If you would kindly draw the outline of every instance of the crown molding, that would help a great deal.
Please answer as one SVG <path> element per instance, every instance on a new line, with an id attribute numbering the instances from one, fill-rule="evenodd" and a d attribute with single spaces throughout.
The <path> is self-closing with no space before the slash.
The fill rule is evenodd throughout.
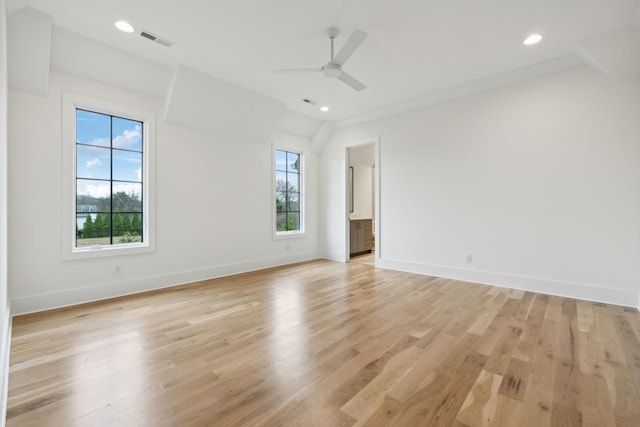
<path id="1" fill-rule="evenodd" d="M 452 100 L 506 86 L 530 79 L 577 67 L 586 64 L 576 53 L 562 57 L 495 76 L 430 94 L 418 99 L 334 122 L 335 128 L 339 128 L 386 117 Z"/>

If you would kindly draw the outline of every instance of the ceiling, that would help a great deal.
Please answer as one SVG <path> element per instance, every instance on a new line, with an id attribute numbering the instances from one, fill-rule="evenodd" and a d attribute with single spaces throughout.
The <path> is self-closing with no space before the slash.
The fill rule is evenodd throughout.
<path id="1" fill-rule="evenodd" d="M 580 42 L 640 21 L 639 0 L 277 0 L 7 0 L 9 13 L 27 5 L 52 16 L 54 26 L 141 56 L 172 68 L 183 65 L 283 102 L 288 108 L 319 120 L 343 120 L 415 102 L 448 90 L 537 65 L 575 57 Z M 324 30 L 332 25 L 342 31 L 335 42 L 338 50 L 354 29 L 362 29 L 369 35 L 344 66 L 344 70 L 367 85 L 367 89 L 357 92 L 341 82 L 319 74 L 298 74 L 276 75 L 273 69 L 321 67 L 329 60 L 329 43 Z M 138 36 L 139 30 L 146 30 L 173 42 L 174 46 L 167 48 Z M 133 34 L 120 33 L 112 25 L 119 19 L 128 20 L 138 31 Z M 539 32 L 545 37 L 539 45 L 527 47 L 521 42 L 531 32 Z M 317 101 L 317 106 L 302 103 L 303 97 Z M 320 105 L 330 106 L 330 112 L 322 113 L 318 109 Z"/>

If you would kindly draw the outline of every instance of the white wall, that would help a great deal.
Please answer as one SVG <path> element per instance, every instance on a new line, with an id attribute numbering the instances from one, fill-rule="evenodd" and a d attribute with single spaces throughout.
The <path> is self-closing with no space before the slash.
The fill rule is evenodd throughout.
<path id="1" fill-rule="evenodd" d="M 379 266 L 632 306 L 638 305 L 640 242 L 640 79 L 613 81 L 584 66 L 515 85 L 374 121 L 336 130 L 321 153 L 321 211 L 324 255 L 332 259 L 344 259 L 345 238 L 344 221 L 345 146 L 367 138 L 380 137 L 379 168 L 381 187 Z M 473 263 L 465 264 L 465 254 L 473 254 Z"/>
<path id="2" fill-rule="evenodd" d="M 6 35 L 7 31 L 6 8 L 5 0 L 0 0 L 0 341 L 0 425 L 4 425 L 4 420 L 6 408 L 10 338 L 10 314 L 8 304 L 7 279 L 7 178 L 7 90 L 8 86 L 7 79 L 7 50 Z"/>
<path id="3" fill-rule="evenodd" d="M 307 237 L 275 241 L 272 237 L 271 191 L 272 153 L 267 134 L 265 143 L 253 143 L 165 124 L 162 118 L 164 101 L 158 98 L 52 71 L 47 98 L 16 91 L 9 92 L 9 239 L 11 263 L 9 283 L 13 314 L 39 310 L 287 263 L 318 257 L 317 197 L 318 159 L 311 152 L 309 139 L 278 133 L 281 143 L 306 150 Z M 60 224 L 65 210 L 61 203 L 61 95 L 68 92 L 157 113 L 157 189 L 157 252 L 150 254 L 89 260 L 62 261 Z M 122 274 L 115 275 L 115 264 L 122 265 Z"/>
<path id="4" fill-rule="evenodd" d="M 349 147 L 349 157 L 350 167 L 354 168 L 353 176 L 354 180 L 354 201 L 353 205 L 354 211 L 349 215 L 351 219 L 370 219 L 374 217 L 374 179 L 372 166 L 375 164 L 375 144 L 371 143 L 367 144 Z"/>
<path id="5" fill-rule="evenodd" d="M 373 218 L 373 181 L 372 168 L 367 166 L 357 165 L 353 165 L 354 171 L 354 192 L 353 196 L 354 202 L 354 211 L 350 215 L 350 219 L 369 219 Z"/>

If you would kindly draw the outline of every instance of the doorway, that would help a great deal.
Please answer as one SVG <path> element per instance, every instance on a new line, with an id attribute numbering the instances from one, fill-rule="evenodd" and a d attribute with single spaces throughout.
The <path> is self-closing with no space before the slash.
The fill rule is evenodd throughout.
<path id="1" fill-rule="evenodd" d="M 346 147 L 346 162 L 347 167 L 346 174 L 347 199 L 346 208 L 346 261 L 375 265 L 376 259 L 380 257 L 379 210 L 379 167 L 378 144 L 375 139 Z"/>

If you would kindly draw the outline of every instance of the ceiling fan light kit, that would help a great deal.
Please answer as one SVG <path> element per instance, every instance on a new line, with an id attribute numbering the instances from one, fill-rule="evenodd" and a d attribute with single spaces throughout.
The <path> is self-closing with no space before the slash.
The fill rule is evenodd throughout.
<path id="1" fill-rule="evenodd" d="M 275 70 L 276 73 L 294 73 L 317 72 L 322 72 L 325 77 L 332 78 L 336 78 L 358 91 L 365 89 L 365 85 L 352 76 L 343 71 L 342 67 L 364 40 L 367 36 L 366 32 L 359 30 L 354 31 L 338 53 L 334 57 L 334 40 L 340 32 L 336 27 L 330 27 L 325 31 L 330 40 L 331 48 L 330 62 L 319 68 L 289 69 Z"/>

